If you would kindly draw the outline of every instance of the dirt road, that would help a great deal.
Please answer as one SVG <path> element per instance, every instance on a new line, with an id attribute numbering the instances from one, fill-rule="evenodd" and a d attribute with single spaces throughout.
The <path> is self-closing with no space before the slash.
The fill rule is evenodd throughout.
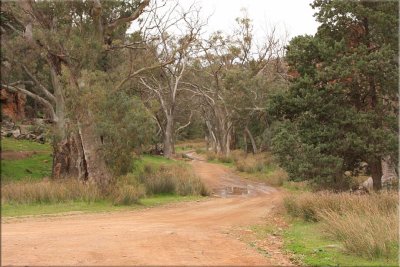
<path id="1" fill-rule="evenodd" d="M 204 201 L 180 203 L 135 211 L 64 216 L 60 217 L 40 217 L 19 221 L 2 223 L 1 257 L 2 265 L 101 265 L 105 266 L 118 265 L 198 265 L 223 265 L 227 266 L 240 265 L 286 265 L 290 263 L 283 255 L 279 254 L 267 257 L 259 253 L 256 249 L 241 241 L 233 234 L 235 230 L 259 223 L 281 199 L 281 195 L 277 190 L 258 183 L 245 182 L 237 177 L 226 167 L 194 159 L 191 164 L 197 173 L 214 192 L 214 196 Z"/>

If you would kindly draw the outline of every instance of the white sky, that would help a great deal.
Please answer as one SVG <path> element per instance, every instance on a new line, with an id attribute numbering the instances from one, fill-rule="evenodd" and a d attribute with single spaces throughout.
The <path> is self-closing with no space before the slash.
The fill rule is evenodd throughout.
<path id="1" fill-rule="evenodd" d="M 313 16 L 315 12 L 309 4 L 314 0 L 175 0 L 173 1 L 165 0 L 172 5 L 178 1 L 180 5 L 186 10 L 194 3 L 201 8 L 200 16 L 204 19 L 209 18 L 207 26 L 203 30 L 207 35 L 219 30 L 225 33 L 231 34 L 236 24 L 235 18 L 243 16 L 243 8 L 245 8 L 249 17 L 253 23 L 253 31 L 256 43 L 263 42 L 264 37 L 271 28 L 271 26 L 276 26 L 278 36 L 283 38 L 287 36 L 287 43 L 293 36 L 308 34 L 312 35 L 316 33 L 318 25 Z M 133 23 L 129 31 L 132 31 L 139 26 Z M 175 26 L 179 29 L 179 25 Z M 160 0 L 152 0 L 155 1 L 162 1 Z M 165 12 L 161 10 L 158 12 Z"/>
<path id="2" fill-rule="evenodd" d="M 262 38 L 263 32 L 272 25 L 277 25 L 279 30 L 283 33 L 286 29 L 289 35 L 289 39 L 297 35 L 310 34 L 315 34 L 318 26 L 318 24 L 313 16 L 315 12 L 310 6 L 311 0 L 222 0 L 195 0 L 202 9 L 203 16 L 206 17 L 212 14 L 209 20 L 207 32 L 213 32 L 219 30 L 230 33 L 235 23 L 235 18 L 242 15 L 241 9 L 246 8 L 250 18 L 253 20 L 255 35 L 257 39 Z M 184 6 L 189 6 L 194 0 L 178 0 Z"/>

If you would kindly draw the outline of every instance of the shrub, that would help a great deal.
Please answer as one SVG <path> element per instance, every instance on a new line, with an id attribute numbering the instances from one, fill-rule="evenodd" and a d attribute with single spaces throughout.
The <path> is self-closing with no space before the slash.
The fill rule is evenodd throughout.
<path id="1" fill-rule="evenodd" d="M 229 156 L 221 155 L 217 155 L 217 160 L 223 163 L 231 163 L 233 162 L 233 158 Z"/>
<path id="2" fill-rule="evenodd" d="M 205 153 L 205 149 L 201 148 L 198 148 L 194 151 L 198 154 L 204 154 Z"/>
<path id="3" fill-rule="evenodd" d="M 276 169 L 272 171 L 273 172 L 267 174 L 267 176 L 265 180 L 266 183 L 272 186 L 281 186 L 286 182 L 288 178 L 288 174 L 284 170 L 280 168 L 276 168 Z"/>
<path id="4" fill-rule="evenodd" d="M 398 217 L 396 212 L 388 214 L 373 214 L 369 212 L 365 214 L 350 213 L 342 215 L 333 211 L 326 211 L 319 213 L 323 223 L 324 230 L 331 236 L 342 242 L 346 250 L 353 253 L 370 259 L 384 257 L 388 258 L 396 255 L 398 248 Z"/>
<path id="5" fill-rule="evenodd" d="M 375 214 L 373 213 L 381 214 L 396 213 L 398 202 L 396 193 L 375 193 L 367 195 L 358 195 L 347 193 L 332 193 L 324 191 L 326 192 L 310 193 L 310 192 L 288 197 L 284 199 L 285 206 L 291 215 L 302 218 L 308 221 L 319 221 L 321 213 L 328 211 L 333 211 L 338 213 L 341 215 L 349 213 L 349 212 L 359 214 Z"/>
<path id="6" fill-rule="evenodd" d="M 265 153 L 252 155 L 254 154 L 247 154 L 249 155 L 243 154 L 235 153 L 233 157 L 234 157 L 236 165 L 237 170 L 243 172 L 251 173 L 260 172 L 269 167 L 272 165 L 272 161 L 271 156 Z"/>
<path id="7" fill-rule="evenodd" d="M 200 178 L 195 175 L 194 173 L 189 170 L 185 168 L 176 168 L 174 172 L 173 172 L 176 179 L 175 192 L 176 194 L 185 196 L 186 195 L 200 195 L 204 196 L 209 195 L 209 193 L 207 189 L 200 179 Z"/>
<path id="8" fill-rule="evenodd" d="M 144 184 L 147 194 L 154 194 L 165 193 L 183 195 L 208 195 L 208 192 L 204 185 L 198 177 L 188 168 L 184 166 L 178 165 L 161 165 L 158 171 L 148 172 L 144 172 L 139 175 L 139 181 Z"/>
<path id="9" fill-rule="evenodd" d="M 209 151 L 207 153 L 206 151 L 206 156 L 207 160 L 212 161 L 216 159 L 216 153 Z"/>
<path id="10" fill-rule="evenodd" d="M 124 184 L 115 188 L 110 196 L 111 199 L 114 205 L 129 205 L 138 203 L 138 202 L 141 197 L 145 196 L 145 188 L 141 185 L 134 185 Z"/>
<path id="11" fill-rule="evenodd" d="M 162 166 L 161 167 L 159 171 L 151 172 L 145 172 L 139 176 L 139 180 L 145 185 L 146 191 L 149 194 L 170 193 L 174 193 L 175 191 L 175 183 L 171 174 L 165 171 L 166 167 Z"/>
<path id="12" fill-rule="evenodd" d="M 288 213 L 295 217 L 299 217 L 307 221 L 321 221 L 325 230 L 329 235 L 342 242 L 347 251 L 369 258 L 388 257 L 393 256 L 398 247 L 398 192 L 388 192 L 376 193 L 365 195 L 358 195 L 347 193 L 340 193 L 320 192 L 318 193 L 304 193 L 299 195 L 295 195 L 285 198 L 284 203 Z"/>
<path id="13" fill-rule="evenodd" d="M 234 161 L 233 157 L 229 156 L 227 156 L 215 153 L 215 152 L 208 151 L 207 153 L 206 151 L 206 157 L 208 161 L 212 161 L 216 160 L 222 163 L 233 163 Z"/>

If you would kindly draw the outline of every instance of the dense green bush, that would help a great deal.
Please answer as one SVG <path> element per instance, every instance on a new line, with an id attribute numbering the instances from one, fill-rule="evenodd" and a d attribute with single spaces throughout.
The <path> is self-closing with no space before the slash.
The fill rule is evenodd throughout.
<path id="1" fill-rule="evenodd" d="M 97 127 L 100 135 L 103 139 L 103 148 L 102 152 L 107 164 L 115 175 L 123 175 L 132 170 L 132 151 L 136 150 L 139 151 L 145 145 L 151 143 L 151 137 L 154 131 L 154 125 L 149 113 L 145 109 L 142 102 L 136 98 L 123 93 L 117 93 L 107 97 L 98 103 L 100 111 L 97 116 Z"/>

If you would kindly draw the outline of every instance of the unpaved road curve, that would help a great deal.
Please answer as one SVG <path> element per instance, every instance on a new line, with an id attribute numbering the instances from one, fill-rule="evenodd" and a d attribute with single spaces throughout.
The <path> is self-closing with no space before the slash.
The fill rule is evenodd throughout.
<path id="1" fill-rule="evenodd" d="M 101 265 L 105 266 L 118 265 L 191 265 L 222 265 L 226 266 L 241 265 L 287 265 L 289 262 L 283 258 L 265 257 L 247 244 L 240 241 L 230 232 L 234 229 L 259 223 L 282 197 L 278 190 L 258 184 L 245 182 L 236 177 L 226 167 L 193 159 L 192 164 L 195 170 L 210 188 L 214 188 L 214 197 L 198 202 L 187 202 L 134 211 L 52 217 L 38 217 L 2 223 L 1 248 L 1 257 L 2 265 L 56 265 L 60 266 L 73 265 Z"/>

